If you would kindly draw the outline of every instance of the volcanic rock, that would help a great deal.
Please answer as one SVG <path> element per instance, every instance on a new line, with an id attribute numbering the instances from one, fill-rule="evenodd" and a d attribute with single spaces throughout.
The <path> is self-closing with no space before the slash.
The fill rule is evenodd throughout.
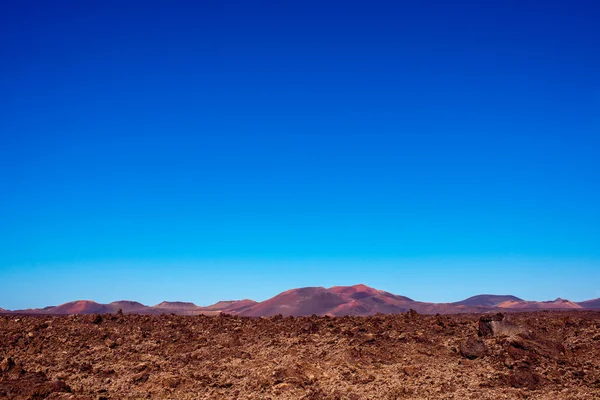
<path id="1" fill-rule="evenodd" d="M 486 354 L 487 350 L 486 346 L 484 342 L 478 339 L 473 338 L 469 338 L 460 344 L 460 354 L 464 357 L 470 359 L 474 359 L 484 357 Z"/>
<path id="2" fill-rule="evenodd" d="M 11 368 L 15 366 L 15 364 L 12 358 L 9 357 L 4 359 L 0 363 L 0 372 L 8 372 Z"/>

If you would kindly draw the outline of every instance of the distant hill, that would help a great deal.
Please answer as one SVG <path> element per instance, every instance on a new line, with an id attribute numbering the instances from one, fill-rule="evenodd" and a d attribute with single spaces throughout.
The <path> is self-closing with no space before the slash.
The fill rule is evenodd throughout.
<path id="1" fill-rule="evenodd" d="M 595 299 L 581 302 L 577 303 L 581 306 L 586 309 L 600 309 L 600 298 Z"/>
<path id="2" fill-rule="evenodd" d="M 523 300 L 515 296 L 509 295 L 497 295 L 483 294 L 479 295 L 473 296 L 461 301 L 453 303 L 451 304 L 479 307 L 492 307 L 496 306 L 501 303 L 509 301 L 519 302 Z"/>
<path id="3" fill-rule="evenodd" d="M 202 307 L 190 302 L 181 302 L 177 301 L 173 302 L 165 301 L 156 305 L 148 308 L 147 312 L 152 314 L 169 313 L 177 314 L 182 315 L 195 315 L 202 314 Z"/>
<path id="4" fill-rule="evenodd" d="M 317 287 L 294 289 L 289 290 L 245 310 L 239 314 L 245 316 L 270 316 L 280 314 L 284 316 L 322 315 L 340 316 L 349 315 L 373 315 L 379 313 L 385 314 L 406 312 L 411 309 L 424 313 L 446 313 L 479 312 L 478 308 L 459 306 L 448 304 L 441 304 L 418 302 L 407 297 L 394 294 L 360 284 L 352 286 L 337 286 L 329 288 Z"/>
<path id="5" fill-rule="evenodd" d="M 117 310 L 120 309 L 125 313 L 143 313 L 147 311 L 149 307 L 141 303 L 134 301 L 130 301 L 122 300 L 120 301 L 116 301 L 108 304 L 113 308 Z"/>
<path id="6" fill-rule="evenodd" d="M 193 303 L 185 302 L 163 302 L 152 307 L 149 307 L 148 312 L 153 314 L 162 313 L 172 313 L 184 315 L 198 315 L 202 314 L 207 315 L 215 315 L 221 313 L 227 313 L 231 314 L 236 313 L 254 305 L 257 304 L 255 301 L 246 299 L 244 300 L 222 301 L 206 307 L 199 306 Z"/>
<path id="7" fill-rule="evenodd" d="M 280 314 L 284 316 L 298 316 L 321 315 L 340 316 L 351 315 L 364 316 L 378 314 L 402 313 L 411 310 L 426 314 L 483 313 L 488 312 L 551 310 L 600 309 L 600 298 L 577 303 L 559 298 L 552 301 L 527 301 L 511 295 L 500 295 L 484 294 L 470 297 L 464 300 L 452 303 L 433 303 L 417 301 L 407 297 L 372 288 L 362 284 L 351 286 L 309 287 L 290 289 L 262 302 L 247 299 L 241 300 L 221 301 L 208 306 L 199 306 L 191 302 L 165 301 L 153 306 L 148 306 L 135 301 L 122 300 L 103 305 L 90 300 L 79 300 L 55 306 L 50 306 L 40 309 L 15 310 L 13 314 L 50 314 L 55 315 L 115 313 L 120 309 L 124 313 L 149 314 L 208 315 L 217 315 L 221 313 L 252 317 L 271 316 Z M 0 308 L 3 314 L 12 312 Z"/>
<path id="8" fill-rule="evenodd" d="M 54 314 L 64 314 L 68 315 L 73 314 L 85 314 L 104 313 L 108 313 L 116 311 L 113 307 L 105 304 L 100 304 L 93 301 L 87 300 L 80 300 L 63 304 L 52 308 L 47 310 Z"/>
<path id="9" fill-rule="evenodd" d="M 322 287 L 305 287 L 307 288 L 294 289 L 286 291 L 272 298 L 257 304 L 239 313 L 244 316 L 271 316 L 279 314 L 286 316 L 292 315 L 296 316 L 317 314 L 320 315 L 326 314 L 336 307 L 345 303 L 344 299 Z"/>
<path id="10" fill-rule="evenodd" d="M 204 307 L 203 306 L 203 310 L 209 311 L 213 311 L 225 313 L 239 313 L 259 303 L 255 302 L 257 301 L 246 299 L 242 300 L 232 301 L 220 301 L 210 306 Z"/>
<path id="11" fill-rule="evenodd" d="M 519 300 L 521 301 L 508 301 L 501 303 L 496 306 L 499 308 L 513 310 L 539 310 L 543 309 L 550 310 L 562 310 L 580 309 L 584 308 L 580 305 L 571 301 L 558 298 L 553 301 L 546 301 L 540 302 Z"/>
<path id="12" fill-rule="evenodd" d="M 50 306 L 39 309 L 34 309 L 16 310 L 11 313 L 17 314 L 36 314 L 59 315 L 109 313 L 116 313 L 119 309 L 124 313 L 147 314 L 163 314 L 196 315 L 202 314 L 211 315 L 215 315 L 223 312 L 230 313 L 234 313 L 256 304 L 253 300 L 248 300 L 221 302 L 208 307 L 203 307 L 187 302 L 162 302 L 154 306 L 148 306 L 138 302 L 125 300 L 112 302 L 108 304 L 102 304 L 89 300 L 79 300 L 62 304 L 58 306 Z M 9 312 L 5 310 L 0 312 Z"/>

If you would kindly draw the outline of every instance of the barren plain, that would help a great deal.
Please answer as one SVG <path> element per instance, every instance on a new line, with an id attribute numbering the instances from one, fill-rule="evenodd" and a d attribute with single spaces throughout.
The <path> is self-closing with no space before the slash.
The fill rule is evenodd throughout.
<path id="1" fill-rule="evenodd" d="M 600 399 L 600 311 L 546 311 L 500 314 L 423 315 L 411 312 L 391 315 L 331 317 L 273 317 L 145 315 L 101 314 L 62 316 L 0 316 L 0 398 L 27 399 L 326 399 Z"/>

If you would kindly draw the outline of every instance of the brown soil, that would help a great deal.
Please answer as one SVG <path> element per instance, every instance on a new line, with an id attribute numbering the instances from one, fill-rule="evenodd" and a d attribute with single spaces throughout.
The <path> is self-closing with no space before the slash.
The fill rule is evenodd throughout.
<path id="1" fill-rule="evenodd" d="M 118 315 L 114 314 L 60 317 L 38 316 L 0 316 L 0 399 L 128 399 L 151 398 L 192 399 L 555 399 L 600 399 L 600 311 L 519 313 L 501 316 L 459 315 L 425 316 L 414 313 L 367 317 L 293 317 L 248 318 L 233 316 Z"/>

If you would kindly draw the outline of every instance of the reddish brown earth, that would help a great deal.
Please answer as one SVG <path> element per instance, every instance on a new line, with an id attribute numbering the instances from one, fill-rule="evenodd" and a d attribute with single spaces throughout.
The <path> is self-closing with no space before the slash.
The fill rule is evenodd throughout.
<path id="1" fill-rule="evenodd" d="M 64 316 L 0 316 L 0 399 L 139 399 L 143 398 L 198 399 L 550 399 L 600 399 L 600 311 L 551 311 L 504 314 L 422 315 L 412 312 L 402 314 L 365 317 L 288 317 L 248 318 L 237 316 L 203 316 L 97 314 Z"/>

